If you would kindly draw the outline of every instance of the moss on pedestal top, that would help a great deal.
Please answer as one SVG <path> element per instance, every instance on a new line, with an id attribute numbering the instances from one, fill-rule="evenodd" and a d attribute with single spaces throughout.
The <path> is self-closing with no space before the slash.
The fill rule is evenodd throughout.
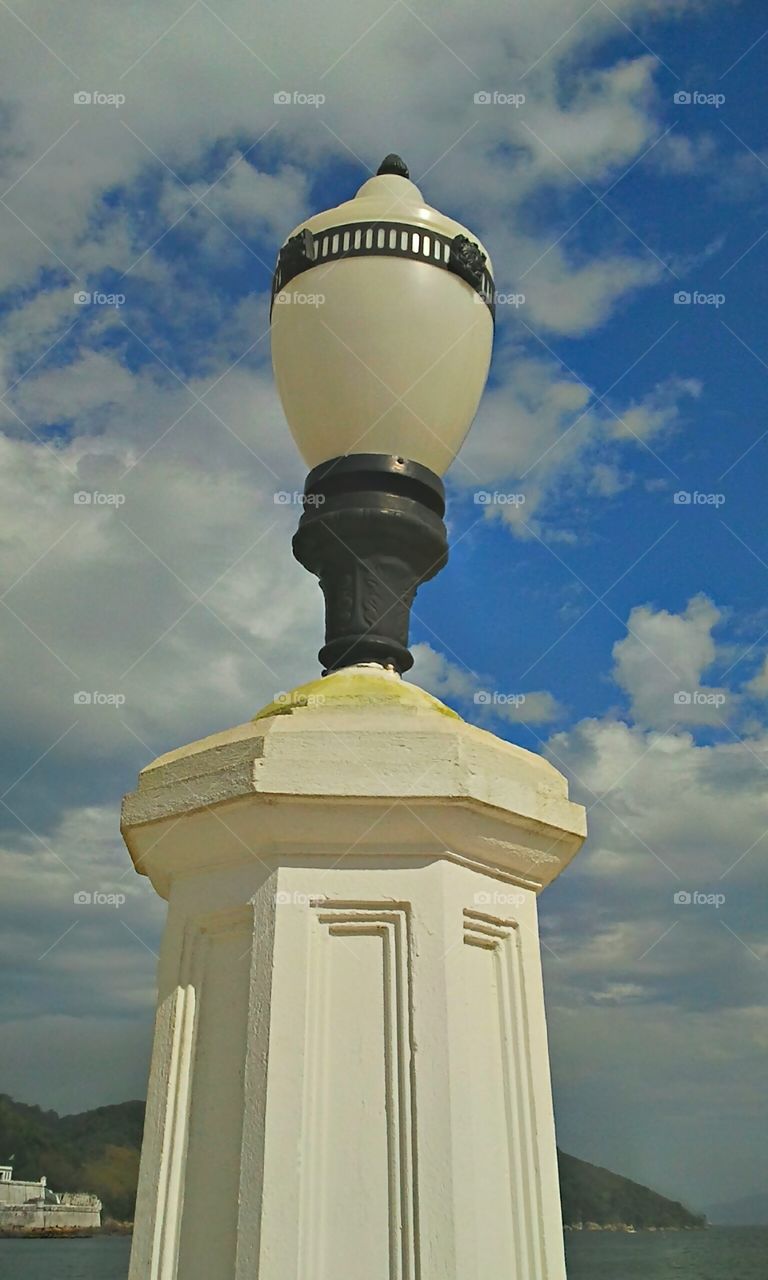
<path id="1" fill-rule="evenodd" d="M 278 694 L 272 702 L 257 712 L 253 721 L 278 715 L 291 715 L 306 709 L 318 708 L 324 710 L 363 708 L 368 709 L 378 707 L 418 712 L 432 712 L 456 719 L 461 719 L 456 712 L 416 685 L 403 681 L 397 673 L 375 666 L 362 665 L 342 669 Z"/>

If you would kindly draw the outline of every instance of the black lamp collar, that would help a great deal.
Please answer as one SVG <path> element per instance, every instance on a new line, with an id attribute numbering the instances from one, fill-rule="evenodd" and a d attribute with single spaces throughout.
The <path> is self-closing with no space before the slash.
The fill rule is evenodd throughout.
<path id="1" fill-rule="evenodd" d="M 418 586 L 435 575 L 447 563 L 448 549 L 444 522 L 445 496 L 442 481 L 425 466 L 398 456 L 363 454 L 331 459 L 310 471 L 305 486 L 304 509 L 292 546 L 298 561 L 319 578 L 326 609 L 326 641 L 318 656 L 326 672 L 365 662 L 375 662 L 403 673 L 413 665 L 408 646 L 410 611 Z"/>

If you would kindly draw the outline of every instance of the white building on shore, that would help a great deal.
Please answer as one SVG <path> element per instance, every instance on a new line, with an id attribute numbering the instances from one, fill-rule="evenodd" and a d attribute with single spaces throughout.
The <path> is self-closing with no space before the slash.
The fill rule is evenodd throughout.
<path id="1" fill-rule="evenodd" d="M 56 1193 L 48 1187 L 46 1177 L 42 1176 L 39 1180 L 14 1180 L 12 1165 L 0 1166 L 0 1230 L 21 1230 L 78 1229 L 89 1230 L 100 1227 L 102 1205 L 98 1197 L 89 1193 Z"/>

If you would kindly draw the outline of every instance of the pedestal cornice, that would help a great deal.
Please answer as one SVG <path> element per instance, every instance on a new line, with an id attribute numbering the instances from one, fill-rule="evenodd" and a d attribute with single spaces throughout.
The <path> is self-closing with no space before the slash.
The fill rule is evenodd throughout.
<path id="1" fill-rule="evenodd" d="M 282 695 L 248 722 L 161 756 L 140 773 L 138 788 L 123 801 L 122 830 L 137 869 L 151 878 L 158 892 L 167 896 L 173 876 L 264 856 L 359 861 L 378 858 L 450 859 L 539 891 L 554 879 L 580 848 L 586 833 L 584 809 L 568 800 L 567 781 L 547 760 L 467 723 L 430 695 L 381 668 L 347 668 Z M 189 839 L 168 841 L 165 835 L 183 822 Z"/>

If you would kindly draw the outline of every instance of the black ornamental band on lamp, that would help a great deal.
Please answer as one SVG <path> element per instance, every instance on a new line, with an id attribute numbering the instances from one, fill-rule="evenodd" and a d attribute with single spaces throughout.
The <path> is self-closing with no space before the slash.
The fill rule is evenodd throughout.
<path id="1" fill-rule="evenodd" d="M 461 234 L 450 237 L 435 231 L 418 231 L 411 225 L 395 221 L 352 223 L 330 228 L 315 234 L 305 228 L 293 235 L 280 251 L 273 279 L 270 315 L 276 298 L 295 277 L 301 273 L 340 259 L 375 255 L 409 258 L 454 272 L 475 289 L 495 320 L 495 299 L 493 279 L 486 265 L 486 256 L 474 241 Z"/>
<path id="2" fill-rule="evenodd" d="M 427 205 L 400 157 L 391 154 L 351 201 L 307 220 L 280 248 L 273 284 L 271 315 L 273 368 L 288 423 L 310 470 L 304 489 L 303 512 L 292 545 L 297 560 L 318 578 L 325 599 L 326 639 L 319 656 L 325 672 L 371 661 L 404 673 L 414 662 L 408 648 L 410 612 L 417 589 L 446 565 L 445 495 L 441 476 L 457 453 L 474 417 L 487 377 L 493 337 L 494 287 L 491 265 L 484 250 L 461 225 Z"/>

